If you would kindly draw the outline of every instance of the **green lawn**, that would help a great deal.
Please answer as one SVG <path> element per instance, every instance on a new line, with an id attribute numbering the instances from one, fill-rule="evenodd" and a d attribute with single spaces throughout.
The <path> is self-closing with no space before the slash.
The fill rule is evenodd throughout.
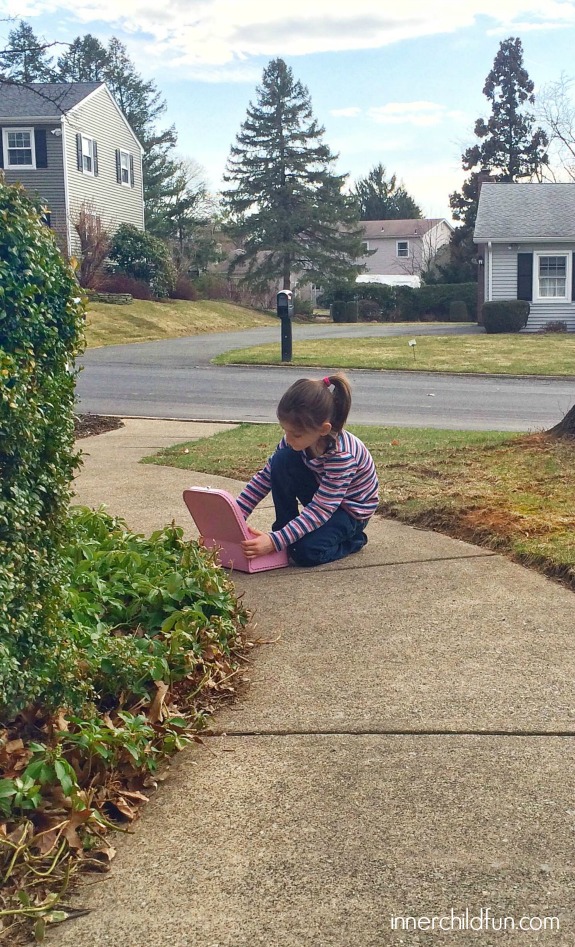
<path id="1" fill-rule="evenodd" d="M 380 510 L 407 523 L 425 526 L 510 554 L 515 559 L 561 579 L 575 590 L 575 511 L 573 505 L 573 471 L 575 463 L 575 439 L 558 440 L 541 435 L 511 435 L 501 432 L 477 432 L 355 426 L 350 429 L 368 444 L 377 466 L 380 479 Z M 145 461 L 246 480 L 261 466 L 280 438 L 280 426 L 243 424 L 209 438 L 170 448 Z"/>
<path id="2" fill-rule="evenodd" d="M 293 366 L 350 369 L 354 368 L 468 373 L 495 373 L 521 375 L 575 376 L 575 334 L 552 333 L 537 335 L 504 334 L 459 336 L 418 336 L 416 324 L 410 336 L 382 338 L 337 338 L 312 341 L 295 341 L 293 348 Z M 216 358 L 216 364 L 281 364 L 280 344 L 271 344 L 230 351 Z M 416 340 L 416 346 L 408 345 L 411 338 Z"/>
<path id="3" fill-rule="evenodd" d="M 168 300 L 161 302 L 136 300 L 130 305 L 117 305 L 101 303 L 90 303 L 86 321 L 86 336 L 88 347 L 93 347 L 174 338 L 204 333 L 234 331 L 240 329 L 279 324 L 277 318 L 249 309 L 219 300 L 200 300 L 193 302 L 181 300 Z"/>

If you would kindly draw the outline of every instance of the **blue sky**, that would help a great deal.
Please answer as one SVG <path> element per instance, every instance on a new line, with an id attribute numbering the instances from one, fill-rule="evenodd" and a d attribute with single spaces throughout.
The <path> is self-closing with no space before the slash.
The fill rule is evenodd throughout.
<path id="1" fill-rule="evenodd" d="M 474 142 L 473 127 L 477 116 L 490 114 L 482 89 L 501 40 L 513 35 L 522 37 L 526 66 L 537 89 L 574 73 L 575 0 L 434 0 L 413 0 L 403 5 L 384 0 L 312 0 L 290 0 L 282 5 L 260 0 L 166 0 L 161 4 L 145 0 L 0 0 L 1 16 L 21 16 L 46 40 L 68 41 L 89 31 L 105 41 L 114 34 L 124 42 L 143 77 L 153 79 L 169 103 L 165 122 L 175 124 L 179 135 L 179 153 L 200 163 L 213 190 L 218 190 L 229 151 L 268 60 L 281 55 L 310 91 L 314 113 L 326 129 L 325 140 L 339 156 L 338 172 L 350 174 L 350 183 L 381 162 L 402 181 L 427 216 L 449 216 L 448 194 L 462 184 L 461 151 Z M 11 25 L 0 23 L 4 39 Z"/>

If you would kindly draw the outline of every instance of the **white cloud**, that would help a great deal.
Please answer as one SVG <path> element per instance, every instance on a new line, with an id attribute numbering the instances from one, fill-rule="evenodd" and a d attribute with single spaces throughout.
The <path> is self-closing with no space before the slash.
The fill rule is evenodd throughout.
<path id="1" fill-rule="evenodd" d="M 290 0 L 289 5 L 267 3 L 257 0 L 167 0 L 159 5 L 146 0 L 61 0 L 3 0 L 4 14 L 28 18 L 41 14 L 67 15 L 80 24 L 96 22 L 160 45 L 164 56 L 163 69 L 211 70 L 216 82 L 222 67 L 237 67 L 253 56 L 297 55 L 321 52 L 379 48 L 406 39 L 441 33 L 452 33 L 475 24 L 479 16 L 487 28 L 516 30 L 518 22 L 528 29 L 575 25 L 575 0 L 439 0 L 430 5 L 428 0 L 410 0 L 409 5 L 382 4 L 381 0 L 354 0 L 353 9 L 330 0 Z"/>
<path id="2" fill-rule="evenodd" d="M 454 111 L 441 104 L 427 101 L 416 101 L 412 102 L 394 102 L 368 109 L 367 116 L 377 123 L 394 125 L 403 124 L 408 124 L 418 127 L 429 127 L 438 125 L 447 119 L 451 121 L 458 120 L 464 117 L 463 113 Z"/>

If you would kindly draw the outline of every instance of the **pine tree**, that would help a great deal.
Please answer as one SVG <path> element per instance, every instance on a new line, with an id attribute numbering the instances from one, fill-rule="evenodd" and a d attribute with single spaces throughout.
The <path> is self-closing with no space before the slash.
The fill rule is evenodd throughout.
<path id="1" fill-rule="evenodd" d="M 0 55 L 0 76 L 12 83 L 28 84 L 35 82 L 49 82 L 53 77 L 49 56 L 46 51 L 48 44 L 42 42 L 37 38 L 29 24 L 21 20 L 16 28 L 9 32 L 7 45 Z"/>
<path id="2" fill-rule="evenodd" d="M 477 178 L 478 168 L 489 169 L 491 180 L 513 182 L 519 179 L 540 177 L 544 166 L 548 163 L 547 147 L 548 139 L 542 128 L 534 128 L 535 116 L 526 107 L 534 104 L 533 84 L 523 64 L 523 48 L 520 38 L 511 37 L 501 43 L 492 68 L 486 79 L 483 92 L 491 105 L 491 115 L 486 122 L 482 117 L 475 122 L 475 134 L 481 141 L 466 150 L 462 156 L 463 169 L 472 172 L 461 191 L 452 193 L 449 198 L 454 218 L 462 222 L 462 227 L 456 229 L 452 237 L 452 249 L 458 249 L 461 265 L 469 269 L 475 250 L 472 239 L 476 216 L 479 190 Z"/>
<path id="3" fill-rule="evenodd" d="M 533 105 L 535 100 L 533 92 L 534 85 L 523 65 L 523 50 L 520 38 L 511 37 L 501 43 L 492 68 L 486 79 L 483 93 L 491 104 L 491 115 L 487 121 L 480 117 L 475 123 L 475 133 L 484 143 L 474 145 L 463 153 L 462 161 L 465 171 L 479 166 L 490 169 L 500 181 L 514 182 L 521 178 L 532 178 L 540 176 L 543 166 L 548 163 L 547 147 L 548 139 L 542 128 L 533 128 L 535 117 L 533 113 L 524 109 L 526 103 Z"/>
<path id="4" fill-rule="evenodd" d="M 290 289 L 292 273 L 308 281 L 325 283 L 329 279 L 345 279 L 356 274 L 361 268 L 353 263 L 362 255 L 361 232 L 357 227 L 357 213 L 353 201 L 341 194 L 346 175 L 337 175 L 331 170 L 337 158 L 322 140 L 324 130 L 313 116 L 310 96 L 306 87 L 294 79 L 292 71 L 282 59 L 274 59 L 264 70 L 262 84 L 258 87 L 256 104 L 250 103 L 246 118 L 231 150 L 225 177 L 235 187 L 224 192 L 223 209 L 227 216 L 227 230 L 244 252 L 238 261 L 247 266 L 242 282 L 256 289 L 264 288 L 270 281 L 281 280 L 284 289 Z"/>
<path id="5" fill-rule="evenodd" d="M 422 213 L 420 208 L 408 193 L 403 185 L 397 185 L 397 179 L 394 173 L 387 182 L 385 166 L 381 163 L 372 168 L 365 178 L 360 178 L 356 183 L 352 193 L 358 204 L 360 219 L 365 220 L 396 219 L 422 219 Z"/>
<path id="6" fill-rule="evenodd" d="M 57 80 L 68 82 L 83 82 L 104 81 L 108 57 L 106 49 L 98 39 L 89 33 L 75 38 L 66 52 L 57 59 Z"/>

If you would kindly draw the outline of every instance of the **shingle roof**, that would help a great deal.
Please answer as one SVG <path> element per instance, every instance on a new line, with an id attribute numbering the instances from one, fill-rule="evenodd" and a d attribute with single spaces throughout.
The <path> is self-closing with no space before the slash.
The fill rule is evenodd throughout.
<path id="1" fill-rule="evenodd" d="M 442 218 L 432 219 L 421 219 L 382 220 L 374 221 L 362 221 L 361 226 L 367 239 L 382 238 L 403 238 L 415 236 L 421 236 L 427 232 L 442 221 Z"/>
<path id="2" fill-rule="evenodd" d="M 13 118 L 42 117 L 59 119 L 62 113 L 68 112 L 92 92 L 104 84 L 100 82 L 72 82 L 70 83 L 32 83 L 25 87 L 16 86 L 4 83 L 0 85 L 0 118 Z"/>
<path id="3" fill-rule="evenodd" d="M 492 182 L 483 184 L 480 194 L 474 237 L 475 242 L 533 239 L 575 238 L 575 183 L 522 183 Z"/>

